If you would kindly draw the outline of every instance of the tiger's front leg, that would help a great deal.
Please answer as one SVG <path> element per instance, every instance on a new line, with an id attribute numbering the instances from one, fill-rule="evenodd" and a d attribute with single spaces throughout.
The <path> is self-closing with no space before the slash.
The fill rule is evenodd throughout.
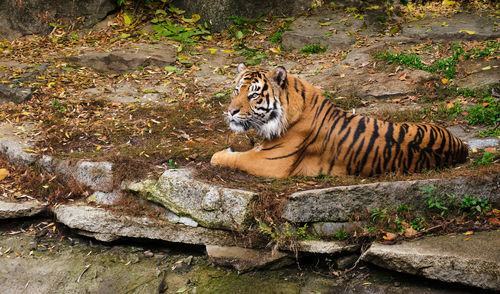
<path id="1" fill-rule="evenodd" d="M 281 159 L 275 160 L 271 159 L 273 156 L 272 152 L 261 151 L 261 146 L 257 146 L 245 152 L 234 152 L 228 149 L 215 153 L 211 159 L 211 165 L 216 166 L 224 166 L 245 171 L 251 174 L 266 177 L 278 177 L 282 178 L 288 176 L 291 163 L 286 160 Z"/>

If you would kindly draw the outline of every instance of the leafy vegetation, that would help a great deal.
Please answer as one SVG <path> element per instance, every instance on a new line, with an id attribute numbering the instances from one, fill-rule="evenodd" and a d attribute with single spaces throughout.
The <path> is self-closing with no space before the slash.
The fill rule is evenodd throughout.
<path id="1" fill-rule="evenodd" d="M 151 20 L 151 23 L 156 24 L 153 29 L 157 37 L 163 37 L 177 41 L 181 43 L 195 43 L 200 36 L 205 36 L 210 34 L 207 24 L 194 26 L 188 26 L 173 22 L 173 21 L 166 17 L 169 13 L 165 10 L 159 8 L 155 13 L 156 17 Z M 194 14 L 190 20 L 182 16 L 181 19 L 184 23 L 190 24 L 194 24 L 200 19 L 200 15 Z M 170 13 L 175 13 L 179 15 L 184 13 L 184 11 L 176 9 L 174 6 L 170 5 L 169 10 Z"/>
<path id="2" fill-rule="evenodd" d="M 489 152 L 484 152 L 483 150 L 481 157 L 473 161 L 473 165 L 479 165 L 483 166 L 485 165 L 489 165 L 493 164 L 493 159 L 494 161 L 495 156 Z"/>
<path id="3" fill-rule="evenodd" d="M 449 50 L 451 51 L 451 57 L 434 61 L 431 65 L 425 65 L 421 60 L 420 56 L 415 53 L 406 54 L 404 53 L 387 51 L 382 53 L 375 54 L 374 57 L 379 59 L 383 59 L 390 63 L 395 63 L 415 69 L 418 69 L 430 72 L 434 72 L 442 74 L 447 79 L 455 78 L 457 74 L 456 69 L 457 64 L 460 62 L 461 58 L 465 59 L 469 59 L 477 57 L 486 57 L 497 51 L 499 47 L 499 42 L 495 40 L 492 40 L 487 42 L 484 49 L 474 48 L 466 53 L 462 46 L 457 42 L 450 46 Z"/>
<path id="4" fill-rule="evenodd" d="M 310 44 L 305 46 L 301 49 L 300 50 L 301 53 L 308 54 L 315 54 L 322 53 L 326 52 L 328 45 L 321 45 L 320 43 L 316 43 L 314 44 Z"/>
<path id="5" fill-rule="evenodd" d="M 487 97 L 478 101 L 474 107 L 468 110 L 468 115 L 467 117 L 469 124 L 474 125 L 482 124 L 492 126 L 497 125 L 500 121 L 500 104 L 495 98 L 491 97 Z"/>
<path id="6" fill-rule="evenodd" d="M 290 25 L 295 19 L 294 17 L 290 17 L 284 19 L 282 24 L 279 26 L 275 32 L 273 32 L 269 39 L 271 43 L 281 43 L 282 41 L 282 34 L 286 31 L 292 30 L 290 29 Z"/>

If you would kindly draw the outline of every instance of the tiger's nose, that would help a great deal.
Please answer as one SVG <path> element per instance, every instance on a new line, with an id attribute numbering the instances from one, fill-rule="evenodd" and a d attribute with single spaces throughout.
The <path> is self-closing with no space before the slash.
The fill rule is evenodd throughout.
<path id="1" fill-rule="evenodd" d="M 228 108 L 228 113 L 232 116 L 236 115 L 240 110 L 238 108 L 234 107 L 232 107 L 232 106 Z"/>

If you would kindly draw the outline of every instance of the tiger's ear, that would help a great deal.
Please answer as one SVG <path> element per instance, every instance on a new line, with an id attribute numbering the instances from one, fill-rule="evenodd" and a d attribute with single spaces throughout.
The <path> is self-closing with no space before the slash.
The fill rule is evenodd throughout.
<path id="1" fill-rule="evenodd" d="M 238 74 L 239 73 L 240 73 L 245 70 L 247 69 L 244 63 L 240 63 L 237 67 Z"/>
<path id="2" fill-rule="evenodd" d="M 271 75 L 274 82 L 281 87 L 284 88 L 285 82 L 287 77 L 287 73 L 285 68 L 283 66 L 279 66 L 277 67 L 271 71 Z"/>

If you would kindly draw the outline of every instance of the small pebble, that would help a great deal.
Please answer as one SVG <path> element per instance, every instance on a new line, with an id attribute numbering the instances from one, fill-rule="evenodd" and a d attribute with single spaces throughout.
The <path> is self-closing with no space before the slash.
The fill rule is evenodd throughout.
<path id="1" fill-rule="evenodd" d="M 148 250 L 144 252 L 144 255 L 147 257 L 153 257 L 154 255 L 154 253 L 149 250 Z"/>

